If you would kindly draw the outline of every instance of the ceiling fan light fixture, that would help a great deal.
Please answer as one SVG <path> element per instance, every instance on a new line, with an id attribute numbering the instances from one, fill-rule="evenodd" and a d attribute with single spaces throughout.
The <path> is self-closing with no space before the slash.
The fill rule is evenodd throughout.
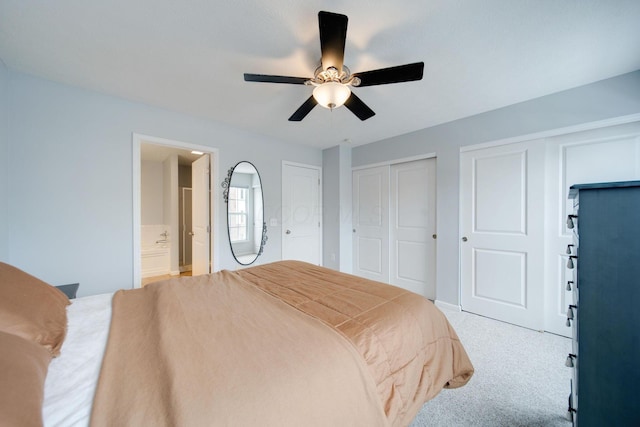
<path id="1" fill-rule="evenodd" d="M 419 62 L 361 72 L 353 74 L 344 63 L 344 56 L 348 19 L 346 15 L 328 12 L 320 10 L 318 18 L 321 53 L 320 64 L 316 69 L 312 78 L 288 76 L 255 74 L 245 73 L 244 80 L 254 82 L 295 84 L 310 86 L 314 86 L 313 94 L 307 98 L 299 108 L 289 117 L 289 121 L 298 122 L 304 119 L 315 106 L 319 104 L 323 107 L 332 110 L 343 105 L 362 121 L 366 120 L 374 116 L 375 112 L 364 103 L 356 94 L 351 92 L 351 87 L 362 87 L 414 81 L 423 79 L 424 63 Z"/>
<path id="2" fill-rule="evenodd" d="M 318 103 L 325 108 L 333 110 L 332 109 L 342 106 L 347 100 L 351 94 L 351 91 L 347 85 L 333 81 L 329 81 L 316 86 L 313 92 L 313 96 Z"/>

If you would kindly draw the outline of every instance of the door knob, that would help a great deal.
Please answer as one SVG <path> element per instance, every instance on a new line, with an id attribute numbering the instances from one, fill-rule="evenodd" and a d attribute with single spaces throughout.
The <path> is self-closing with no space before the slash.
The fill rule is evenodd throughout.
<path id="1" fill-rule="evenodd" d="M 191 231 L 189 231 L 188 234 L 190 236 L 194 236 L 194 233 Z"/>
<path id="2" fill-rule="evenodd" d="M 437 239 L 437 234 L 433 234 L 432 237 L 433 239 Z"/>
<path id="3" fill-rule="evenodd" d="M 469 241 L 467 240 L 469 239 L 465 236 L 466 237 L 462 237 L 462 241 L 465 242 Z"/>
<path id="4" fill-rule="evenodd" d="M 287 234 L 291 234 L 291 230 L 288 230 L 287 228 L 286 233 Z"/>

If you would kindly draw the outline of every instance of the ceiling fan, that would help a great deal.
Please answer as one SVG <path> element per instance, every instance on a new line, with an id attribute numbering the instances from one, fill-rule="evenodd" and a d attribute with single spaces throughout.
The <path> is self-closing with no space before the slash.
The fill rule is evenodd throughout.
<path id="1" fill-rule="evenodd" d="M 288 121 L 300 121 L 318 104 L 332 110 L 344 105 L 359 118 L 364 121 L 376 114 L 365 103 L 352 92 L 350 87 L 361 87 L 386 84 L 421 80 L 423 76 L 424 63 L 420 62 L 352 74 L 349 69 L 343 63 L 348 19 L 346 15 L 320 11 L 318 15 L 321 50 L 321 64 L 316 70 L 313 78 L 255 74 L 244 73 L 244 80 L 254 82 L 297 84 L 311 85 L 315 87 L 312 94 L 293 114 Z"/>

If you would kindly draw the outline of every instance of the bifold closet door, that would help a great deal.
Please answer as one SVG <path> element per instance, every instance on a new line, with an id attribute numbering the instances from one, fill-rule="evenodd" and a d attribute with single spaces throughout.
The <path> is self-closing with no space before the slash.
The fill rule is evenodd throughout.
<path id="1" fill-rule="evenodd" d="M 353 172 L 353 270 L 354 274 L 374 280 L 392 284 L 412 291 L 431 299 L 435 299 L 435 270 L 436 264 L 435 241 L 436 219 L 436 158 L 428 159 L 357 170 Z"/>
<path id="2" fill-rule="evenodd" d="M 390 283 L 435 300 L 436 267 L 436 158 L 421 160 L 391 165 L 390 185 Z"/>
<path id="3" fill-rule="evenodd" d="M 353 273 L 359 276 L 378 281 L 389 283 L 389 165 L 353 171 Z"/>

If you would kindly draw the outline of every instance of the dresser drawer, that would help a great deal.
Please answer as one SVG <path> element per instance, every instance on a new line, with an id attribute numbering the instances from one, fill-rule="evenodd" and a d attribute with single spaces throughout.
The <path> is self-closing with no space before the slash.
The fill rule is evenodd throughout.
<path id="1" fill-rule="evenodd" d="M 640 311 L 636 309 L 640 303 L 640 296 L 638 255 L 640 251 L 640 223 L 637 216 L 640 211 L 640 180 L 630 182 L 587 184 L 571 186 L 570 197 L 573 193 L 575 210 L 567 219 L 567 228 L 572 230 L 575 256 L 571 273 L 566 272 L 567 282 L 571 282 L 572 303 L 567 302 L 567 310 L 572 304 L 572 349 L 566 361 L 572 371 L 569 413 L 575 425 L 582 427 L 611 425 L 640 427 L 640 406 L 637 401 L 640 379 L 640 371 L 637 367 L 640 356 Z"/>

